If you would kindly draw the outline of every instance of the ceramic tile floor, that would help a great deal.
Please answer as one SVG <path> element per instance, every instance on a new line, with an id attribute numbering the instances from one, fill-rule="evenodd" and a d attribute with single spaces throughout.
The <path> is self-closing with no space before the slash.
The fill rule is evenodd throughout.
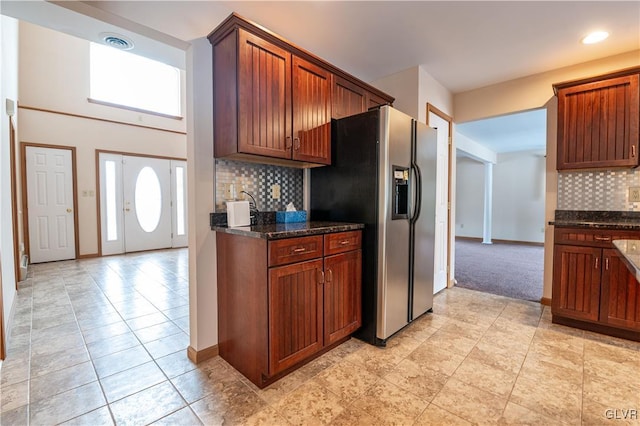
<path id="1" fill-rule="evenodd" d="M 218 424 L 317 425 L 424 425 L 513 424 L 556 425 L 640 424 L 640 344 L 550 324 L 550 310 L 537 304 L 456 288 L 444 291 L 435 297 L 433 314 L 427 314 L 390 340 L 387 348 L 377 348 L 352 339 L 265 389 L 257 389 L 217 356 L 196 366 L 187 359 L 188 331 L 187 250 L 181 249 L 33 266 L 29 279 L 21 285 L 7 360 L 1 366 L 1 425 L 100 424 L 123 424 L 214 425 Z"/>

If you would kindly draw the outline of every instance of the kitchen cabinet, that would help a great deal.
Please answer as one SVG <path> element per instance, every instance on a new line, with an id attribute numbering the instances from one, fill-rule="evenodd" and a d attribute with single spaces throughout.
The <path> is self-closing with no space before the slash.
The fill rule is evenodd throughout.
<path id="1" fill-rule="evenodd" d="M 213 48 L 213 107 L 214 157 L 299 167 L 313 167 L 331 164 L 331 120 L 335 103 L 333 97 L 336 92 L 335 82 L 350 90 L 361 91 L 364 95 L 360 108 L 363 112 L 370 103 L 393 103 L 393 98 L 337 68 L 269 31 L 233 13 L 208 36 Z M 347 113 L 354 111 L 355 105 L 350 98 L 347 102 Z M 337 108 L 343 108 L 340 100 Z"/>
<path id="2" fill-rule="evenodd" d="M 227 233 L 217 232 L 219 355 L 255 384 L 262 388 L 318 355 L 347 339 L 361 324 L 361 231 L 357 230 L 271 240 Z"/>
<path id="3" fill-rule="evenodd" d="M 611 249 L 603 249 L 603 255 L 605 266 L 605 272 L 603 273 L 602 284 L 603 290 L 601 308 L 601 321 L 609 325 L 632 329 L 640 330 L 640 284 L 637 280 L 634 274 L 630 272 L 623 260 L 621 255 L 617 250 Z"/>
<path id="4" fill-rule="evenodd" d="M 640 231 L 626 230 L 569 228 L 557 227 L 555 231 L 552 297 L 552 308 L 553 322 L 582 328 L 620 337 L 640 340 L 640 284 L 622 261 L 621 256 L 613 247 L 612 241 L 616 239 L 640 239 Z"/>
<path id="5" fill-rule="evenodd" d="M 621 167 L 638 167 L 640 135 L 639 131 L 640 117 L 640 99 L 639 84 L 640 68 L 634 68 L 602 76 L 554 85 L 558 100 L 557 170 L 564 170 Z"/>
<path id="6" fill-rule="evenodd" d="M 332 117 L 338 119 L 357 114 L 366 111 L 368 106 L 367 91 L 361 87 L 349 81 L 338 76 L 334 76 L 333 91 L 333 100 Z"/>

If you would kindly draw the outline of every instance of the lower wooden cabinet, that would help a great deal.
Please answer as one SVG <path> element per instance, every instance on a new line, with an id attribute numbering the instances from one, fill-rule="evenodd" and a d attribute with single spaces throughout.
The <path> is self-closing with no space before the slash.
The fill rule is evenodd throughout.
<path id="1" fill-rule="evenodd" d="M 554 313 L 578 319 L 597 321 L 599 317 L 601 277 L 601 249 L 581 246 L 556 245 L 554 251 L 554 275 L 552 300 Z"/>
<path id="2" fill-rule="evenodd" d="M 323 269 L 322 259 L 273 268 L 269 270 L 268 296 L 269 312 L 269 338 L 270 374 L 275 374 L 287 369 L 304 360 L 319 350 L 323 347 L 323 281 L 321 276 Z"/>
<path id="3" fill-rule="evenodd" d="M 640 239 L 640 232 L 620 230 L 597 230 L 565 228 L 556 228 L 555 235 L 552 297 L 552 306 L 553 322 L 578 327 L 625 338 L 640 340 L 640 284 L 623 261 L 621 255 L 612 245 L 613 239 Z"/>
<path id="4" fill-rule="evenodd" d="M 602 291 L 600 311 L 600 320 L 605 323 L 613 326 L 627 328 L 636 330 L 640 330 L 640 284 L 623 261 L 621 255 L 615 249 L 603 249 L 603 255 L 605 266 L 602 277 Z"/>
<path id="5" fill-rule="evenodd" d="M 264 239 L 217 232 L 219 353 L 221 357 L 261 388 L 276 380 L 318 354 L 345 339 L 361 326 L 361 279 L 362 269 L 361 230 L 268 241 Z"/>

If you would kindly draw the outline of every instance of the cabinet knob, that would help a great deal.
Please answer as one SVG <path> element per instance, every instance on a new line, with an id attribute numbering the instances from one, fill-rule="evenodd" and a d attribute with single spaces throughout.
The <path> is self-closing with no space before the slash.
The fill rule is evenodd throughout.
<path id="1" fill-rule="evenodd" d="M 635 158 L 636 154 L 636 149 L 635 145 L 632 145 L 631 148 L 631 157 L 634 158 Z"/>
<path id="2" fill-rule="evenodd" d="M 320 270 L 316 270 L 318 271 L 318 284 L 324 284 L 325 280 L 325 276 L 324 271 Z"/>
<path id="3" fill-rule="evenodd" d="M 294 150 L 299 150 L 300 148 L 300 140 L 297 136 L 295 139 L 294 137 Z"/>
<path id="4" fill-rule="evenodd" d="M 307 250 L 306 249 L 305 247 L 298 247 L 300 248 L 296 248 L 292 250 L 292 253 L 301 253 Z"/>
<path id="5" fill-rule="evenodd" d="M 340 242 L 340 245 L 345 245 L 349 244 L 350 241 L 348 240 L 344 240 Z"/>
<path id="6" fill-rule="evenodd" d="M 332 269 L 328 268 L 326 272 L 327 275 L 326 282 L 332 282 L 333 280 L 333 274 Z"/>
<path id="7" fill-rule="evenodd" d="M 594 239 L 598 241 L 610 241 L 611 239 L 611 237 L 609 236 L 604 237 L 598 236 L 594 236 Z"/>
<path id="8" fill-rule="evenodd" d="M 287 136 L 285 140 L 285 149 L 287 149 L 287 150 L 292 148 L 291 137 L 292 136 Z"/>
<path id="9" fill-rule="evenodd" d="M 597 256 L 595 259 L 595 269 L 598 269 L 599 259 Z"/>

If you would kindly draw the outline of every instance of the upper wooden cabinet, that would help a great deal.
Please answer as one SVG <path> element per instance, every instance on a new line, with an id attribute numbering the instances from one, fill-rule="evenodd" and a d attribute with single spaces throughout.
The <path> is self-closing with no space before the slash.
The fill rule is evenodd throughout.
<path id="1" fill-rule="evenodd" d="M 634 68 L 602 76 L 553 85 L 558 97 L 558 129 L 557 152 L 557 170 L 563 170 L 620 167 L 638 167 L 639 144 L 640 102 L 639 82 L 640 68 Z"/>
<path id="2" fill-rule="evenodd" d="M 214 158 L 225 157 L 242 160 L 299 167 L 310 167 L 331 164 L 331 119 L 366 111 L 371 105 L 392 104 L 393 98 L 337 68 L 260 26 L 233 13 L 208 36 L 213 48 L 213 102 Z M 353 96 L 362 96 L 359 101 Z"/>

